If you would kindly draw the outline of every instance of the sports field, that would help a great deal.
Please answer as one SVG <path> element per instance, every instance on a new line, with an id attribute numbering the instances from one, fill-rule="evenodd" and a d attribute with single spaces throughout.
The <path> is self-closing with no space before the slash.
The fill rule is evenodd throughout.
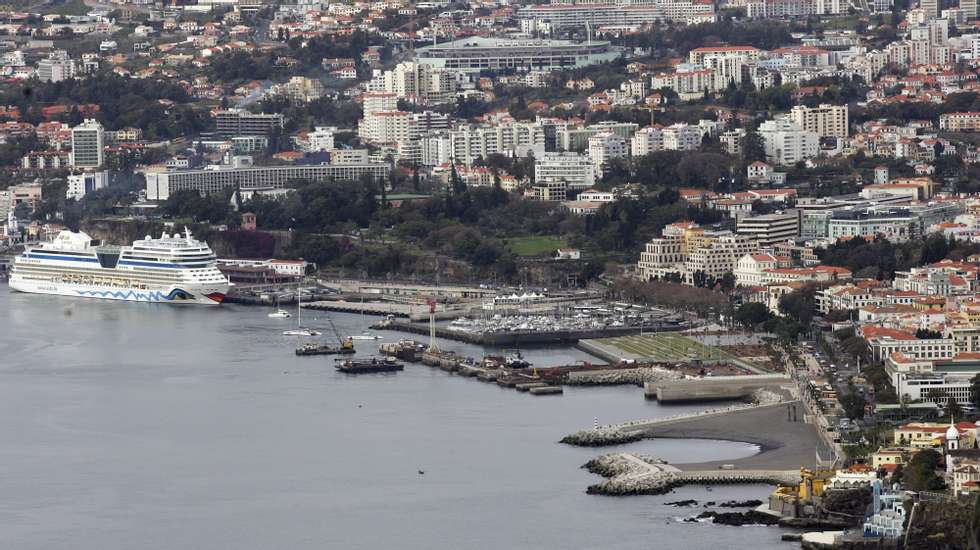
<path id="1" fill-rule="evenodd" d="M 623 352 L 637 359 L 659 362 L 681 362 L 695 360 L 730 360 L 736 358 L 722 349 L 704 345 L 693 339 L 674 333 L 653 333 L 648 334 L 598 339 L 589 341 L 602 346 Z"/>

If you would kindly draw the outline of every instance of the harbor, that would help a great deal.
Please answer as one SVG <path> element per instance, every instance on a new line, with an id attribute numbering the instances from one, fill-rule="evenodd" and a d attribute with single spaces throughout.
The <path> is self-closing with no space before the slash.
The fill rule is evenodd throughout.
<path id="1" fill-rule="evenodd" d="M 403 372 L 352 377 L 334 369 L 333 357 L 296 357 L 293 350 L 305 341 L 280 334 L 292 321 L 267 318 L 268 309 L 231 305 L 214 308 L 177 308 L 16 294 L 0 292 L 0 321 L 6 329 L 0 348 L 8 357 L 32 357 L 0 366 L 2 419 L 20 451 L 8 454 L 0 486 L 20 511 L 37 519 L 0 533 L 2 546 L 27 549 L 59 546 L 66 539 L 87 547 L 115 547 L 119 540 L 141 540 L 148 549 L 218 545 L 234 538 L 250 548 L 282 546 L 309 548 L 308 540 L 348 548 L 528 547 L 522 533 L 537 532 L 533 547 L 618 548 L 612 541 L 648 537 L 650 521 L 657 521 L 660 544 L 676 547 L 707 547 L 717 536 L 762 550 L 781 548 L 777 530 L 741 530 L 712 525 L 691 526 L 675 519 L 677 510 L 651 495 L 639 522 L 636 503 L 595 498 L 584 491 L 595 479 L 579 466 L 595 457 L 594 449 L 557 444 L 557 439 L 599 418 L 607 424 L 709 408 L 694 404 L 663 405 L 645 398 L 637 385 L 562 385 L 563 395 L 529 399 L 526 392 L 473 381 L 438 368 L 406 362 Z M 674 465 L 693 460 L 731 461 L 758 453 L 757 445 L 729 441 L 657 438 L 632 443 L 629 452 L 661 457 Z M 376 334 L 382 341 L 355 341 L 356 357 L 378 355 L 377 344 L 399 341 L 400 332 L 370 330 L 374 317 L 335 313 L 330 316 L 342 335 Z M 534 366 L 571 365 L 594 359 L 571 346 L 521 349 L 522 356 Z M 716 487 L 712 495 L 720 500 L 762 498 L 770 491 L 765 485 Z M 477 347 L 453 340 L 437 339 L 439 348 L 461 356 L 507 355 L 505 349 Z M 92 330 L 112 332 L 118 345 L 110 352 L 89 344 Z M 126 519 L 111 529 L 84 530 L 76 519 L 94 522 L 109 516 Z M 329 335 L 329 327 L 320 313 L 303 311 L 304 324 Z M 37 325 L 61 335 L 40 348 L 33 343 Z M 678 487 L 670 498 L 688 498 L 697 487 Z M 60 500 L 67 486 L 88 500 Z M 487 522 L 509 524 L 507 532 L 486 531 Z M 373 528 L 380 521 L 390 526 L 384 533 Z M 230 497 L 216 502 L 215 490 Z"/>

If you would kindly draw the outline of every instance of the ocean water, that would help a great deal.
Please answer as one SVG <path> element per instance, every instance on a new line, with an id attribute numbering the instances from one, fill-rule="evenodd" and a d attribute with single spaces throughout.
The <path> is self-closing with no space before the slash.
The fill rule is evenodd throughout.
<path id="1" fill-rule="evenodd" d="M 579 467 L 605 450 L 576 448 L 556 443 L 566 433 L 591 426 L 595 416 L 603 423 L 680 413 L 700 406 L 659 406 L 635 387 L 567 388 L 563 396 L 531 396 L 416 364 L 394 374 L 351 376 L 335 372 L 331 357 L 296 357 L 292 351 L 301 339 L 280 335 L 296 321 L 267 319 L 267 309 L 230 305 L 208 308 L 81 300 L 14 293 L 0 288 L 0 548 L 35 549 L 86 548 L 115 549 L 233 548 L 244 549 L 622 548 L 749 549 L 787 548 L 776 528 L 719 526 L 679 521 L 699 511 L 665 506 L 667 501 L 766 498 L 769 486 L 687 487 L 668 495 L 618 498 L 585 495 L 585 488 L 599 479 Z M 657 439 L 623 447 L 678 463 L 749 456 L 758 449 L 738 442 Z M 571 348 L 522 350 L 539 367 L 594 359 Z M 343 334 L 360 334 L 377 318 L 331 314 Z M 441 340 L 441 346 L 479 357 L 484 349 Z M 327 330 L 323 312 L 303 316 L 307 324 Z M 357 341 L 359 353 L 375 352 L 378 342 Z M 379 332 L 388 342 L 405 335 Z"/>

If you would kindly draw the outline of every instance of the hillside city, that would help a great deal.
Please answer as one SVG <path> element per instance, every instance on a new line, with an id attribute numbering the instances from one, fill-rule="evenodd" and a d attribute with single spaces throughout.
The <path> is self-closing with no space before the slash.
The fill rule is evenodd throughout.
<path id="1" fill-rule="evenodd" d="M 23 248 L 54 239 L 65 229 L 125 243 L 160 231 L 191 232 L 212 245 L 221 269 L 249 301 L 247 285 L 295 284 L 305 277 L 417 285 L 454 285 L 507 295 L 522 307 L 573 292 L 669 312 L 706 332 L 766 336 L 738 344 L 765 348 L 772 361 L 757 374 L 785 376 L 817 430 L 819 464 L 803 464 L 800 482 L 780 483 L 769 499 L 770 510 L 842 533 L 803 540 L 811 548 L 859 548 L 863 539 L 909 548 L 977 548 L 980 516 L 980 25 L 977 0 L 565 0 L 375 1 L 147 0 L 15 0 L 0 12 L 0 272 L 7 271 Z M 684 356 L 632 350 L 616 356 L 667 362 Z"/>

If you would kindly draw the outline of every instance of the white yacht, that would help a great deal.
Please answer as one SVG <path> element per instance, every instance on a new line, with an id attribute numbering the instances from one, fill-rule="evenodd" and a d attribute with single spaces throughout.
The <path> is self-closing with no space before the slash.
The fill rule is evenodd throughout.
<path id="1" fill-rule="evenodd" d="M 283 331 L 282 334 L 286 336 L 317 336 L 321 334 L 319 331 L 302 326 L 302 311 L 301 307 L 302 291 L 298 288 L 297 295 L 297 328 Z"/>

